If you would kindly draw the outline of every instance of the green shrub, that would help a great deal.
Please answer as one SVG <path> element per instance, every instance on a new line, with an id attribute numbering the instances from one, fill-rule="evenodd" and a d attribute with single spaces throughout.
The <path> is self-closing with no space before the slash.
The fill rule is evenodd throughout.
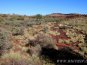
<path id="1" fill-rule="evenodd" d="M 12 35 L 16 36 L 17 35 L 23 35 L 24 33 L 24 29 L 21 27 L 13 27 L 11 31 L 12 31 Z"/>
<path id="2" fill-rule="evenodd" d="M 0 22 L 4 21 L 4 18 L 0 16 Z"/>
<path id="3" fill-rule="evenodd" d="M 50 48 L 57 49 L 57 47 L 55 43 L 57 42 L 51 37 L 42 33 L 38 34 L 38 35 L 36 39 L 37 42 L 38 40 L 38 45 L 39 43 L 41 47 L 44 48 Z"/>
<path id="4" fill-rule="evenodd" d="M 35 55 L 39 56 L 42 50 L 42 48 L 45 48 L 58 50 L 58 48 L 55 43 L 57 42 L 50 37 L 50 36 L 42 34 L 38 34 L 36 38 L 32 40 L 29 40 L 28 44 L 32 47 L 29 48 L 29 52 L 31 55 Z"/>
<path id="5" fill-rule="evenodd" d="M 5 51 L 11 48 L 12 46 L 9 40 L 9 36 L 7 32 L 4 31 L 0 31 L 0 51 L 3 51 L 1 52 L 0 53 L 1 54 Z"/>

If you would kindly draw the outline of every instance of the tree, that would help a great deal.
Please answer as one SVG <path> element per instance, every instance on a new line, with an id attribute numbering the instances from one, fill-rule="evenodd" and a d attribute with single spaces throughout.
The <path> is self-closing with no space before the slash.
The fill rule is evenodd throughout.
<path id="1" fill-rule="evenodd" d="M 37 21 L 38 20 L 42 19 L 42 15 L 41 14 L 37 14 L 36 17 Z"/>
<path id="2" fill-rule="evenodd" d="M 34 17 L 36 18 L 36 22 L 40 24 L 41 24 L 42 20 L 42 15 L 40 14 L 38 14 Z"/>

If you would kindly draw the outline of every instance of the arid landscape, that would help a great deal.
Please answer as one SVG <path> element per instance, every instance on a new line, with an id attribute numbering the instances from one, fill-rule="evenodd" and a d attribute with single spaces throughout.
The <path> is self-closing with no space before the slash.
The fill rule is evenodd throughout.
<path id="1" fill-rule="evenodd" d="M 53 13 L 54 14 L 42 15 L 38 14 L 33 16 L 19 15 L 15 14 L 9 15 L 11 14 L 0 14 L 0 65 L 61 65 L 56 61 L 59 60 L 83 60 L 85 61 L 81 63 L 87 63 L 86 59 L 87 60 L 87 26 L 87 15 L 85 14 L 69 14 Z M 67 65 L 66 62 L 65 65 Z"/>

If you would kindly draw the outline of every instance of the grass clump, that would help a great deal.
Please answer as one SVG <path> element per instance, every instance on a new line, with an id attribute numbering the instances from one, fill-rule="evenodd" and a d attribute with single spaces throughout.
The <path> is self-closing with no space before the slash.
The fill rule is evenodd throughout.
<path id="1" fill-rule="evenodd" d="M 4 54 L 2 57 L 2 59 L 6 60 L 4 61 L 0 61 L 1 65 L 42 65 L 40 61 L 39 57 L 26 57 L 23 55 L 19 53 L 6 53 L 8 54 Z"/>
<path id="2" fill-rule="evenodd" d="M 23 28 L 21 27 L 13 27 L 11 31 L 12 31 L 12 35 L 14 36 L 19 35 L 23 35 L 24 33 Z"/>

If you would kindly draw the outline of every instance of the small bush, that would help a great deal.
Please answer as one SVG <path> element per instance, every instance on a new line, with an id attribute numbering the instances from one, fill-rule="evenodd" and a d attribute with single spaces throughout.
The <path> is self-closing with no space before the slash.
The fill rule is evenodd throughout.
<path id="1" fill-rule="evenodd" d="M 58 48 L 56 45 L 57 42 L 51 37 L 49 35 L 39 34 L 37 37 L 37 41 L 38 39 L 40 46 L 41 44 L 42 49 L 43 47 L 46 48 L 52 48 L 57 50 Z"/>
<path id="2" fill-rule="evenodd" d="M 4 21 L 4 18 L 0 16 L 0 22 Z"/>
<path id="3" fill-rule="evenodd" d="M 16 36 L 17 35 L 23 35 L 24 33 L 23 28 L 21 27 L 13 27 L 12 30 L 12 35 Z"/>
<path id="4" fill-rule="evenodd" d="M 41 55 L 40 54 L 42 50 L 42 48 L 47 48 L 54 49 L 58 50 L 58 47 L 56 45 L 56 41 L 55 41 L 50 37 L 46 35 L 42 34 L 37 34 L 39 35 L 35 38 L 37 39 L 31 40 L 29 41 L 29 45 L 33 47 L 30 47 L 29 51 L 31 55 L 35 55 L 33 54 L 37 55 Z"/>
<path id="5" fill-rule="evenodd" d="M 0 51 L 3 51 L 1 52 L 0 53 L 1 54 L 5 51 L 11 48 L 12 46 L 9 40 L 9 36 L 7 32 L 1 31 L 0 32 Z"/>

